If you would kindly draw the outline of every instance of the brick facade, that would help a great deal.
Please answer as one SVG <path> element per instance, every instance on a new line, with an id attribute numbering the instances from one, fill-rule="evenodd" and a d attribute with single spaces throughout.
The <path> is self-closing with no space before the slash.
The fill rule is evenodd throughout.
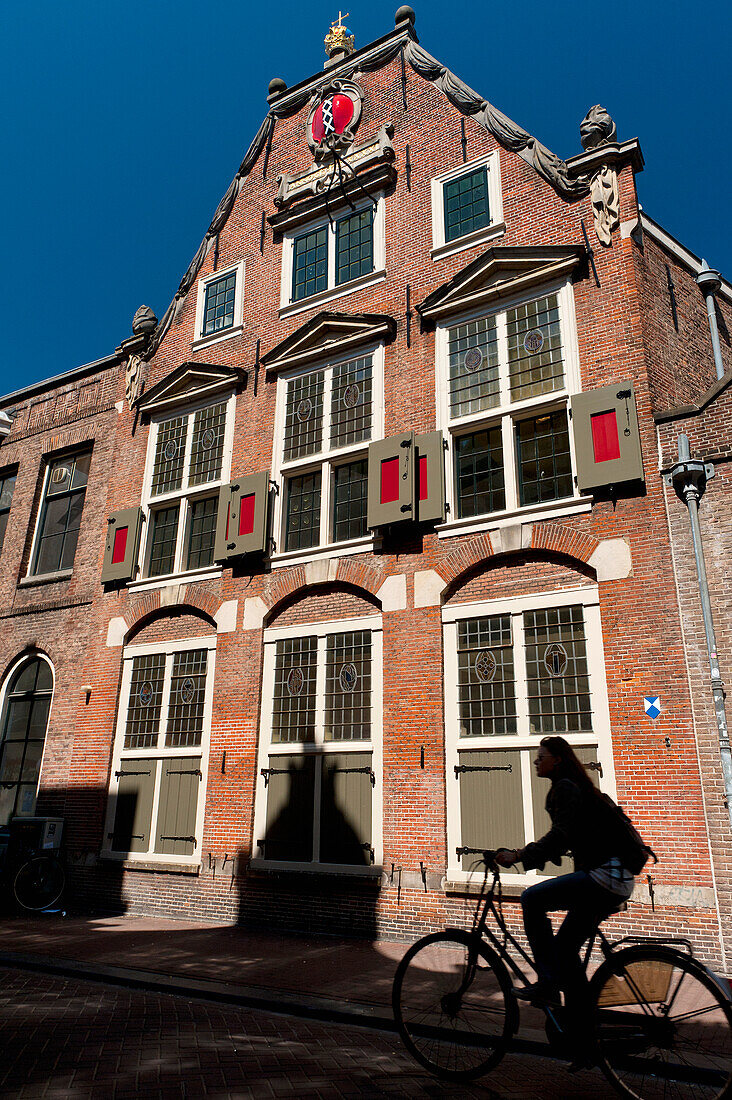
<path id="1" fill-rule="evenodd" d="M 0 447 L 0 468 L 18 466 L 18 477 L 1 561 L 2 668 L 7 670 L 27 646 L 47 654 L 55 670 L 55 688 L 37 810 L 64 814 L 76 896 L 82 903 L 206 919 L 370 935 L 407 935 L 465 918 L 471 895 L 448 877 L 447 817 L 453 779 L 446 767 L 443 611 L 466 603 L 598 589 L 616 794 L 662 859 L 652 872 L 655 911 L 643 886 L 617 928 L 692 935 L 702 957 L 728 967 L 732 944 L 722 940 L 732 904 L 728 842 L 715 759 L 715 729 L 706 691 L 698 615 L 685 542 L 685 515 L 662 486 L 654 412 L 698 399 L 714 379 L 704 302 L 687 267 L 641 229 L 632 157 L 618 159 L 619 225 L 608 248 L 594 242 L 597 283 L 586 257 L 570 283 L 577 329 L 576 347 L 582 391 L 625 381 L 635 386 L 646 487 L 597 494 L 589 505 L 546 515 L 523 513 L 460 535 L 408 523 L 393 526 L 373 548 L 289 565 L 246 559 L 193 580 L 182 575 L 162 584 L 102 586 L 100 576 L 107 516 L 142 500 L 151 420 L 124 400 L 124 362 L 121 356 L 67 385 L 60 381 L 14 404 L 13 428 Z M 278 176 L 303 172 L 313 163 L 304 135 L 308 106 L 275 122 L 268 157 L 243 179 L 234 205 L 147 368 L 146 395 L 185 362 L 240 368 L 249 376 L 236 396 L 231 478 L 272 468 L 278 379 L 256 361 L 322 310 L 392 317 L 398 331 L 384 349 L 384 436 L 436 430 L 435 326 L 420 322 L 414 307 L 490 248 L 584 247 L 583 225 L 592 234 L 591 198 L 566 199 L 469 116 L 465 121 L 467 161 L 498 151 L 505 234 L 433 261 L 431 180 L 463 163 L 459 114 L 439 89 L 408 68 L 404 109 L 399 57 L 355 78 L 365 93 L 356 145 L 391 124 L 397 180 L 385 188 L 386 278 L 328 302 L 279 315 L 284 240 L 267 225 L 260 252 L 261 214 L 273 215 Z M 383 629 L 383 763 L 373 792 L 383 812 L 381 878 L 256 867 L 255 800 L 264 797 L 259 770 L 260 717 L 274 690 L 262 673 L 266 631 L 380 615 Z M 125 646 L 163 645 L 216 634 L 216 652 L 202 830 L 192 862 L 102 858 Z M 72 577 L 39 585 L 24 585 L 47 455 L 91 440 L 95 448 Z M 242 331 L 204 346 L 195 339 L 198 280 L 244 260 Z M 729 676 L 730 616 L 724 582 L 729 543 L 728 478 L 722 465 L 707 494 L 712 583 L 725 608 L 719 639 Z M 722 394 L 690 427 L 693 452 L 729 457 Z M 643 696 L 661 695 L 664 710 L 653 723 L 643 715 Z M 661 427 L 663 463 L 669 462 L 670 430 Z M 668 272 L 676 288 L 676 321 L 669 304 Z M 407 285 L 412 312 L 407 340 Z"/>

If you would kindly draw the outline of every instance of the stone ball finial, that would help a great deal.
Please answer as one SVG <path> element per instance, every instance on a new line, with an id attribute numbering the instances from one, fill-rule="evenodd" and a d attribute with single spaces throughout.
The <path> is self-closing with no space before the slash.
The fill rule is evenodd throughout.
<path id="1" fill-rule="evenodd" d="M 395 26 L 406 20 L 408 20 L 411 25 L 414 25 L 416 16 L 413 8 L 408 5 L 402 5 L 397 9 L 395 16 Z"/>
<path id="2" fill-rule="evenodd" d="M 598 104 L 590 108 L 580 126 L 581 144 L 585 150 L 592 150 L 606 144 L 617 142 L 617 133 L 615 123 L 605 108 Z"/>
<path id="3" fill-rule="evenodd" d="M 271 96 L 278 95 L 284 92 L 287 88 L 286 82 L 280 77 L 274 77 L 270 82 L 268 88 L 268 94 Z"/>
<path id="4" fill-rule="evenodd" d="M 135 313 L 132 324 L 132 328 L 134 335 L 149 335 L 153 333 L 157 325 L 158 321 L 156 316 L 151 308 L 145 305 L 141 305 Z"/>

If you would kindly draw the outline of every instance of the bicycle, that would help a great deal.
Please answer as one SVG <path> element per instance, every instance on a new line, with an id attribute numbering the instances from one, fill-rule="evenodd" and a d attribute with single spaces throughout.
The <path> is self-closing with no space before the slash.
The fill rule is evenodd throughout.
<path id="1" fill-rule="evenodd" d="M 14 850 L 9 842 L 9 829 L 0 830 L 0 881 L 12 886 L 12 895 L 18 907 L 23 910 L 33 912 L 40 912 L 53 908 L 60 900 L 64 892 L 66 876 L 62 863 L 56 854 L 40 852 L 23 845 Z"/>
<path id="2" fill-rule="evenodd" d="M 666 1098 L 717 1100 L 732 1096 L 732 1003 L 725 985 L 695 958 L 688 939 L 625 937 L 611 942 L 599 928 L 584 950 L 583 963 L 586 971 L 596 942 L 604 958 L 588 983 L 595 1038 L 594 1059 L 616 1091 L 632 1100 L 660 1100 Z M 480 855 L 485 871 L 471 930 L 450 929 L 425 936 L 410 947 L 397 967 L 392 994 L 394 1017 L 403 1042 L 416 1060 L 437 1076 L 452 1080 L 473 1080 L 498 1065 L 519 1025 L 519 1007 L 513 984 L 529 985 L 529 980 L 509 951 L 509 945 L 533 971 L 533 960 L 509 931 L 503 913 L 500 874 L 494 852 L 462 847 L 458 853 Z M 547 1037 L 556 1050 L 571 1036 L 562 1007 L 539 1006 L 545 1014 Z M 486 890 L 489 872 L 493 874 L 492 885 Z M 499 935 L 487 922 L 492 917 Z"/>

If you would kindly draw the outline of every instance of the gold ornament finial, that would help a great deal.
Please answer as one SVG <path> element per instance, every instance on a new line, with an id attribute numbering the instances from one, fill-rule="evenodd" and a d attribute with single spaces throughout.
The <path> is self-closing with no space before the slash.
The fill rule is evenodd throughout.
<path id="1" fill-rule="evenodd" d="M 347 18 L 349 13 L 342 14 L 339 9 L 338 20 L 331 23 L 331 29 L 325 37 L 324 42 L 328 57 L 332 57 L 335 52 L 343 52 L 347 56 L 354 52 L 355 46 L 355 35 L 349 35 L 347 27 L 343 23 L 343 19 Z"/>

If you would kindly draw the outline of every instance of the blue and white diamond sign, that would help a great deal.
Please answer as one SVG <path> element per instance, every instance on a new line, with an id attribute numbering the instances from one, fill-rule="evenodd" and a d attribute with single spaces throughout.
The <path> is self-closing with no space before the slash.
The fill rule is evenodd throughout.
<path id="1" fill-rule="evenodd" d="M 646 696 L 644 699 L 644 707 L 646 715 L 650 718 L 654 719 L 658 717 L 661 712 L 660 697 L 656 696 Z"/>

